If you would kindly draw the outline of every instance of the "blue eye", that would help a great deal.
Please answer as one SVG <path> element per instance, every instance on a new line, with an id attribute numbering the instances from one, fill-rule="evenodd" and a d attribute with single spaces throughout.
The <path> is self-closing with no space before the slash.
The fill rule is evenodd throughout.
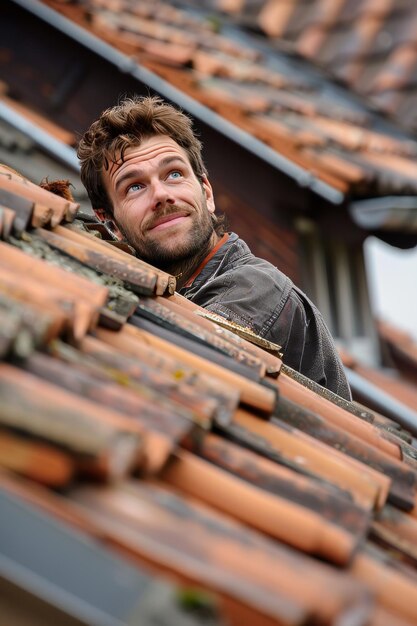
<path id="1" fill-rule="evenodd" d="M 143 185 L 142 185 L 138 183 L 134 183 L 127 188 L 127 192 L 133 191 L 137 191 L 143 188 Z"/>
<path id="2" fill-rule="evenodd" d="M 170 173 L 168 177 L 170 178 L 177 179 L 182 177 L 182 173 L 179 171 L 176 170 L 171 172 Z"/>

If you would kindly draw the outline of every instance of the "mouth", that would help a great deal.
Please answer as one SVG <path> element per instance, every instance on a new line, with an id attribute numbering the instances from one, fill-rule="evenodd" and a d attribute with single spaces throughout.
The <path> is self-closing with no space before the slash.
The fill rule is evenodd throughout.
<path id="1" fill-rule="evenodd" d="M 165 229 L 178 224 L 185 220 L 189 215 L 185 212 L 178 212 L 172 214 L 166 215 L 161 217 L 154 222 L 148 230 L 152 232 Z"/>

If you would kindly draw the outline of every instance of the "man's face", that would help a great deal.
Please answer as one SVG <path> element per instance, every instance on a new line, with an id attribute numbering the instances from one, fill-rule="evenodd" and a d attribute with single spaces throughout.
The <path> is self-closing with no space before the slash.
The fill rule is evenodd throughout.
<path id="1" fill-rule="evenodd" d="M 205 177 L 202 184 L 197 178 L 193 171 L 186 153 L 174 140 L 167 136 L 157 135 L 144 140 L 138 147 L 132 147 L 126 150 L 123 163 L 111 164 L 109 169 L 103 175 L 106 188 L 113 207 L 115 221 L 122 232 L 141 258 L 156 266 L 163 267 L 198 255 L 210 240 L 216 241 L 210 214 L 215 210 L 211 185 Z"/>

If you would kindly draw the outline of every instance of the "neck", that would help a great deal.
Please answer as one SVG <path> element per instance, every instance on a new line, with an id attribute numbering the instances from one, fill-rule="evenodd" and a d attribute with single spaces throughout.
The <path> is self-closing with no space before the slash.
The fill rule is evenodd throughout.
<path id="1" fill-rule="evenodd" d="M 196 255 L 191 258 L 184 259 L 175 263 L 173 263 L 164 268 L 160 268 L 176 277 L 177 281 L 177 290 L 182 288 L 193 274 L 198 267 L 216 244 L 220 238 L 214 231 L 212 236 L 205 247 Z"/>

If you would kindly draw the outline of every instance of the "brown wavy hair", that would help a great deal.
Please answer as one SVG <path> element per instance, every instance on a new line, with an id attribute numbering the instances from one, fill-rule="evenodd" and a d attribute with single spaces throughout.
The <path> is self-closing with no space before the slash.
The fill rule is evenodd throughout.
<path id="1" fill-rule="evenodd" d="M 81 179 L 88 193 L 93 209 L 102 209 L 111 214 L 113 209 L 104 185 L 102 175 L 103 169 L 108 169 L 110 163 L 120 159 L 123 161 L 126 148 L 139 146 L 144 139 L 157 135 L 167 135 L 183 148 L 187 154 L 194 173 L 200 181 L 207 172 L 202 157 L 202 145 L 194 133 L 191 120 L 185 113 L 155 96 L 135 96 L 123 99 L 119 104 L 104 111 L 85 133 L 79 143 L 77 152 L 81 166 Z"/>

